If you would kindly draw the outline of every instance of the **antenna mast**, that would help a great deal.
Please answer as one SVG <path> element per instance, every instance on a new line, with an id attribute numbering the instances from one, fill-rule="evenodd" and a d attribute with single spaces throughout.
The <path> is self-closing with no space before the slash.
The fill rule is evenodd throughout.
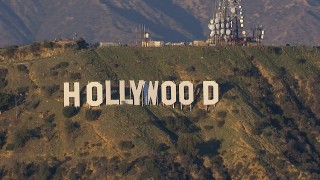
<path id="1" fill-rule="evenodd" d="M 230 45 L 234 44 L 239 45 L 244 44 L 246 40 L 246 32 L 243 30 L 244 26 L 244 20 L 242 6 L 242 0 L 218 0 L 214 3 L 218 4 L 218 9 L 215 5 L 215 12 L 213 13 L 213 17 L 210 21 L 208 27 L 211 31 L 210 34 L 209 43 L 215 45 Z"/>

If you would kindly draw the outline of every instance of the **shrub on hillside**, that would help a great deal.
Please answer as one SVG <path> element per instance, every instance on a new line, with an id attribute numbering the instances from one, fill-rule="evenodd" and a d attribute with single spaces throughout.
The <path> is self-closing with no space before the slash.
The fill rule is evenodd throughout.
<path id="1" fill-rule="evenodd" d="M 34 42 L 34 43 L 30 45 L 30 49 L 31 53 L 35 54 L 39 53 L 39 52 L 41 48 L 41 44 L 38 42 Z"/>
<path id="2" fill-rule="evenodd" d="M 298 59 L 297 62 L 297 64 L 303 65 L 306 64 L 307 60 L 305 59 Z"/>
<path id="3" fill-rule="evenodd" d="M 40 102 L 40 100 L 34 99 L 32 101 L 27 103 L 26 105 L 27 109 L 31 110 L 29 109 L 35 109 L 39 106 Z"/>
<path id="4" fill-rule="evenodd" d="M 16 131 L 14 135 L 14 147 L 18 147 L 19 148 L 24 147 L 27 142 L 31 139 L 37 139 L 41 138 L 41 128 L 29 129 L 23 128 L 21 129 Z"/>
<path id="5" fill-rule="evenodd" d="M 87 49 L 89 46 L 89 44 L 82 38 L 80 38 L 80 39 L 76 41 L 77 49 L 79 50 L 83 49 Z"/>
<path id="6" fill-rule="evenodd" d="M 56 70 L 61 68 L 65 68 L 69 66 L 69 63 L 67 62 L 62 62 L 58 64 L 51 68 L 51 70 Z"/>
<path id="7" fill-rule="evenodd" d="M 60 74 L 56 71 L 50 71 L 50 75 L 53 76 L 58 76 Z"/>
<path id="8" fill-rule="evenodd" d="M 189 66 L 191 67 L 187 67 L 186 70 L 188 72 L 195 72 L 196 70 L 197 69 L 193 66 Z"/>
<path id="9" fill-rule="evenodd" d="M 42 127 L 43 136 L 49 139 L 49 140 L 53 138 L 56 135 L 54 134 L 56 133 L 52 132 L 56 126 L 55 122 L 54 124 L 55 118 L 55 114 L 50 114 L 52 115 L 48 115 L 44 117 L 44 125 Z"/>
<path id="10" fill-rule="evenodd" d="M 80 80 L 82 77 L 80 73 L 70 73 L 70 78 L 73 80 Z"/>
<path id="11" fill-rule="evenodd" d="M 52 123 L 55 119 L 56 115 L 55 117 L 55 114 L 51 114 L 51 115 L 45 117 L 44 119 L 45 123 Z"/>
<path id="12" fill-rule="evenodd" d="M 17 91 L 18 94 L 25 94 L 29 92 L 29 87 L 25 86 L 21 87 L 18 87 L 16 91 Z"/>
<path id="13" fill-rule="evenodd" d="M 63 47 L 66 49 L 68 49 L 75 48 L 75 44 L 71 43 L 66 43 L 66 45 L 65 43 Z"/>
<path id="14" fill-rule="evenodd" d="M 54 43 L 52 42 L 44 41 L 42 45 L 43 48 L 51 49 L 54 48 Z"/>
<path id="15" fill-rule="evenodd" d="M 284 52 L 283 51 L 282 48 L 278 47 L 274 47 L 273 50 L 275 53 L 275 54 L 280 55 Z"/>
<path id="16" fill-rule="evenodd" d="M 56 92 L 60 89 L 60 86 L 58 85 L 53 85 L 49 86 L 43 87 L 42 88 L 44 91 L 46 96 L 50 96 Z"/>
<path id="17" fill-rule="evenodd" d="M 133 143 L 131 142 L 133 141 L 120 141 L 119 146 L 121 150 L 129 150 L 134 148 L 135 147 Z"/>
<path id="18" fill-rule="evenodd" d="M 284 67 L 280 67 L 277 72 L 277 74 L 280 78 L 281 77 L 285 76 L 287 72 L 285 68 Z"/>
<path id="19" fill-rule="evenodd" d="M 81 109 L 71 106 L 67 106 L 69 107 L 64 107 L 63 110 L 63 114 L 66 118 L 70 118 L 78 114 L 80 110 Z"/>
<path id="20" fill-rule="evenodd" d="M 225 123 L 225 120 L 223 118 L 221 121 L 220 119 L 217 123 L 217 127 L 223 127 Z"/>
<path id="21" fill-rule="evenodd" d="M 214 127 L 215 126 L 207 125 L 203 127 L 205 128 L 203 129 L 210 131 L 208 130 L 212 130 Z"/>
<path id="22" fill-rule="evenodd" d="M 0 112 L 6 110 L 8 108 L 9 108 L 10 95 L 9 94 L 1 93 L 0 94 Z"/>
<path id="23" fill-rule="evenodd" d="M 207 156 L 211 158 L 217 155 L 218 155 L 218 151 L 221 147 L 221 141 L 213 139 L 206 142 L 204 142 L 198 143 L 200 144 L 196 147 L 199 149 L 199 155 L 202 156 Z"/>
<path id="24" fill-rule="evenodd" d="M 101 113 L 101 111 L 99 110 L 87 109 L 89 110 L 86 110 L 85 116 L 87 120 L 91 121 L 95 121 L 96 120 L 100 117 Z"/>
<path id="25" fill-rule="evenodd" d="M 68 134 L 69 132 L 69 134 L 74 132 L 78 129 L 80 128 L 80 123 L 78 122 L 74 122 L 70 120 L 65 120 L 65 125 L 67 132 Z"/>
<path id="26" fill-rule="evenodd" d="M 18 46 L 7 46 L 9 47 L 5 47 L 5 50 L 4 55 L 8 58 L 10 59 L 13 58 L 18 49 Z"/>
<path id="27" fill-rule="evenodd" d="M 156 150 L 159 152 L 163 152 L 168 150 L 169 148 L 170 150 L 170 146 L 169 146 L 164 143 L 162 143 L 158 145 Z"/>
<path id="28" fill-rule="evenodd" d="M 196 156 L 197 155 L 199 151 L 197 147 L 201 142 L 200 138 L 194 135 L 191 135 L 181 134 L 179 137 L 178 141 L 176 147 L 177 145 L 177 150 L 182 153 L 186 155 Z"/>
<path id="29" fill-rule="evenodd" d="M 3 131 L 1 132 L 0 130 L 0 148 L 1 150 L 3 146 L 6 142 L 6 135 L 7 133 Z"/>
<path id="30" fill-rule="evenodd" d="M 5 149 L 7 151 L 12 151 L 14 148 L 14 144 L 11 143 L 7 145 Z"/>
<path id="31" fill-rule="evenodd" d="M 0 89 L 2 89 L 6 87 L 7 85 L 7 80 L 4 78 L 0 77 Z"/>
<path id="32" fill-rule="evenodd" d="M 187 118 L 182 116 L 176 117 L 168 116 L 167 118 L 166 116 L 162 122 L 164 122 L 165 127 L 169 130 L 173 132 L 180 131 L 184 133 L 191 133 L 199 131 L 199 128 Z"/>
<path id="33" fill-rule="evenodd" d="M 8 69 L 4 68 L 0 68 L 0 77 L 5 78 L 6 77 L 8 73 Z"/>
<path id="34" fill-rule="evenodd" d="M 226 118 L 227 114 L 227 112 L 225 111 L 220 111 L 217 113 L 217 117 L 222 119 Z"/>
<path id="35" fill-rule="evenodd" d="M 26 74 L 29 73 L 29 69 L 27 68 L 28 67 L 22 64 L 21 64 L 17 66 L 18 70 L 21 72 Z"/>

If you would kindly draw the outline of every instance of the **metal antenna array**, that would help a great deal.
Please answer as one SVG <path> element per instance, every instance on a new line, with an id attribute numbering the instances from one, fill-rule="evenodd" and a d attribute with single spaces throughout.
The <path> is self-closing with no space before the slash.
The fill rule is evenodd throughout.
<path id="1" fill-rule="evenodd" d="M 245 44 L 246 38 L 246 31 L 243 30 L 244 26 L 244 20 L 243 13 L 242 4 L 241 0 L 217 0 L 215 7 L 215 12 L 213 12 L 213 16 L 208 26 L 211 32 L 210 33 L 209 43 L 215 45 L 240 45 Z"/>
<path id="2" fill-rule="evenodd" d="M 151 40 L 150 36 L 149 29 L 146 28 L 145 25 L 139 25 L 138 29 L 137 27 L 136 30 L 136 46 L 147 47 L 148 47 L 149 41 Z"/>
<path id="3" fill-rule="evenodd" d="M 253 38 L 252 36 L 252 41 L 259 43 L 257 44 L 261 44 L 261 43 L 264 38 L 265 32 L 263 25 L 257 25 L 254 27 L 252 27 L 252 32 Z"/>

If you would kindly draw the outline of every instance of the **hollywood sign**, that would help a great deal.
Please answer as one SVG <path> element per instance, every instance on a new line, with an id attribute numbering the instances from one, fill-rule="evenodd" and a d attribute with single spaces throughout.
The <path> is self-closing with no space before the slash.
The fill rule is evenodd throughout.
<path id="1" fill-rule="evenodd" d="M 126 92 L 126 85 L 124 80 L 119 80 L 119 99 L 112 99 L 112 92 L 111 81 L 105 81 L 105 90 L 102 84 L 98 82 L 89 82 L 86 87 L 87 104 L 92 107 L 96 107 L 101 106 L 104 102 L 106 106 L 107 105 L 120 105 L 127 104 L 139 106 L 150 105 L 159 105 L 159 101 L 164 105 L 169 106 L 173 105 L 178 102 L 183 106 L 183 105 L 192 107 L 191 106 L 194 101 L 194 85 L 189 81 L 183 81 L 178 85 L 171 81 L 166 81 L 159 85 L 159 81 L 146 81 L 140 80 L 137 84 L 132 80 L 129 81 L 130 87 L 130 98 L 127 99 Z M 203 103 L 205 106 L 216 105 L 219 100 L 219 85 L 214 81 L 203 81 Z M 67 82 L 64 85 L 64 106 L 67 107 L 72 105 L 76 107 L 80 107 L 80 83 L 78 82 L 73 83 L 73 91 L 70 88 L 71 83 Z M 75 101 L 71 103 L 71 98 Z M 178 91 L 178 97 L 176 96 Z"/>

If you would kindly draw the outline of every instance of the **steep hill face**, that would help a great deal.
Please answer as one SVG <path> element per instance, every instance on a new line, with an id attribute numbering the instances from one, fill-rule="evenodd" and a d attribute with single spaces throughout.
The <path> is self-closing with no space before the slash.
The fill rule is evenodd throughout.
<path id="1" fill-rule="evenodd" d="M 70 50 L 66 53 L 26 61 L 18 60 L 2 61 L 0 65 L 0 108 L 2 112 L 0 116 L 0 178 L 8 179 L 43 178 L 59 178 L 63 177 L 87 179 L 112 178 L 171 178 L 212 179 L 231 178 L 235 179 L 264 178 L 319 179 L 320 147 L 320 114 L 319 103 L 320 75 L 319 50 L 302 47 L 287 47 L 283 48 L 273 47 L 235 47 L 221 48 L 171 47 L 162 49 L 114 48 L 105 48 L 77 51 Z M 178 83 L 182 80 L 189 80 L 195 84 L 196 100 L 190 113 L 188 106 L 181 110 L 178 103 L 175 108 L 163 106 L 102 106 L 91 110 L 84 102 L 80 109 L 63 108 L 63 82 L 80 82 L 83 97 L 86 97 L 85 85 L 89 82 L 110 80 L 114 81 L 114 96 L 118 96 L 116 92 L 118 80 L 133 80 L 171 80 Z M 205 80 L 216 80 L 220 85 L 220 101 L 216 107 L 210 107 L 208 112 L 203 105 L 201 83 Z"/>
<path id="2" fill-rule="evenodd" d="M 20 0 L 1 0 L 0 3 L 0 45 L 21 44 L 29 43 L 36 40 L 50 40 L 56 38 L 71 38 L 75 32 L 84 37 L 91 42 L 110 41 L 120 41 L 128 43 L 135 43 L 135 28 L 139 25 L 143 24 L 147 26 L 153 34 L 154 39 L 170 41 L 188 41 L 194 39 L 205 39 L 208 33 L 207 24 L 211 16 L 212 2 L 208 0 L 193 1 L 189 0 L 159 0 L 153 1 L 133 0 L 127 1 L 105 0 L 94 0 L 90 1 L 80 0 L 76 1 L 72 0 L 64 1 L 60 0 L 56 1 L 45 0 L 43 1 L 31 0 L 27 2 Z M 315 0 L 284 0 L 280 2 L 275 0 L 254 1 L 243 1 L 246 20 L 246 27 L 249 32 L 252 25 L 257 23 L 265 25 L 267 34 L 265 43 L 270 44 L 310 44 L 314 45 L 318 44 L 320 35 L 318 29 L 320 28 L 319 17 L 320 12 L 319 1 Z"/>

